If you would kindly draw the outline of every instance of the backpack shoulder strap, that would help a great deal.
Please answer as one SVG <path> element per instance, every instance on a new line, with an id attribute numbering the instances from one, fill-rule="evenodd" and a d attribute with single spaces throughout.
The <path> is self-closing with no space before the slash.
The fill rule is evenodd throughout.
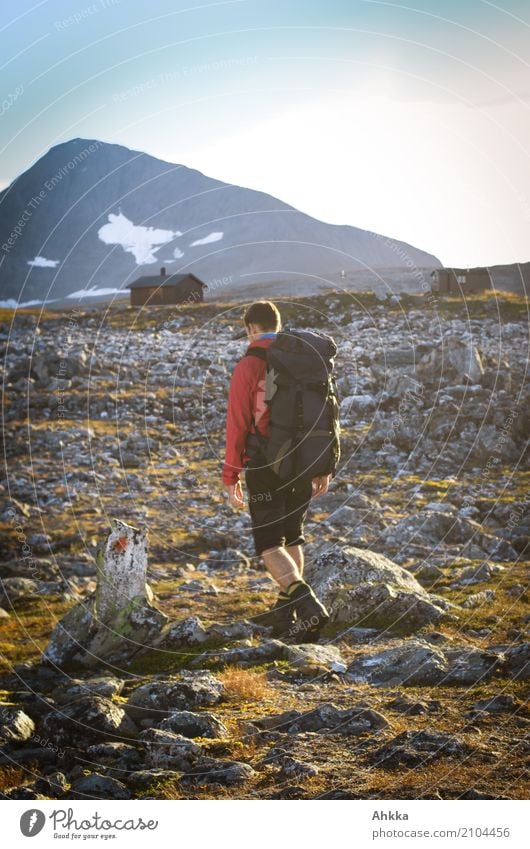
<path id="1" fill-rule="evenodd" d="M 267 361 L 266 349 L 262 348 L 250 348 L 244 356 L 253 356 L 265 362 Z"/>
<path id="2" fill-rule="evenodd" d="M 266 364 L 267 360 L 266 349 L 257 347 L 259 348 L 251 348 L 245 353 L 244 357 L 248 356 L 252 356 L 262 361 Z M 251 433 L 255 434 L 259 437 L 261 436 L 258 431 L 256 425 L 255 419 L 253 413 L 251 413 Z"/>

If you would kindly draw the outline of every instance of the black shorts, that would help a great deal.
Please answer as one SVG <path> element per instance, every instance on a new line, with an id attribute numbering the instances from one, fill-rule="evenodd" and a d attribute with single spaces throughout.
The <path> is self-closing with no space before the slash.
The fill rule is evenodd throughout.
<path id="1" fill-rule="evenodd" d="M 267 465 L 259 468 L 246 467 L 245 476 L 256 554 L 260 555 L 265 550 L 281 546 L 302 545 L 305 541 L 303 534 L 303 525 L 312 493 L 312 479 L 300 479 L 295 482 L 283 482 Z"/>

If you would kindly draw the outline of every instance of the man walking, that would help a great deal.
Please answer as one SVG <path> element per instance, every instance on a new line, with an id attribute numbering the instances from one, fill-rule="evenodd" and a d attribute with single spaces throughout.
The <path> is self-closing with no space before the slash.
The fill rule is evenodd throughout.
<path id="1" fill-rule="evenodd" d="M 222 477 L 232 508 L 241 509 L 245 507 L 240 477 L 244 469 L 256 553 L 262 557 L 267 569 L 280 588 L 278 599 L 272 610 L 254 617 L 254 622 L 272 627 L 274 635 L 288 637 L 298 642 L 317 641 L 322 628 L 329 620 L 329 615 L 308 584 L 303 580 L 304 560 L 303 524 L 310 500 L 327 492 L 331 474 L 311 478 L 300 474 L 291 481 L 282 480 L 262 458 L 249 450 L 249 438 L 262 439 L 268 437 L 270 412 L 265 400 L 266 371 L 265 352 L 281 329 L 280 312 L 271 301 L 258 301 L 249 306 L 243 318 L 249 343 L 246 354 L 235 366 L 230 385 L 226 426 L 226 451 Z"/>

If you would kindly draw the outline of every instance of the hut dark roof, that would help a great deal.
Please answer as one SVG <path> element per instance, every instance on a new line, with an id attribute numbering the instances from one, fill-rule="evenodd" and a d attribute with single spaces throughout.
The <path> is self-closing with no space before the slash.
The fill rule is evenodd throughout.
<path id="1" fill-rule="evenodd" d="M 145 288 L 155 288 L 178 285 L 184 281 L 191 278 L 206 289 L 208 285 L 193 274 L 185 273 L 183 274 L 163 275 L 143 276 L 128 285 L 126 289 Z"/>

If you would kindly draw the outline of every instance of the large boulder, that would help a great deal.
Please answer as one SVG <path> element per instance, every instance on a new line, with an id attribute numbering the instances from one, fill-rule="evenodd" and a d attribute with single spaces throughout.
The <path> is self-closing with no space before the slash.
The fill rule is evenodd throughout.
<path id="1" fill-rule="evenodd" d="M 419 767 L 442 757 L 451 757 L 461 759 L 468 757 L 472 751 L 471 747 L 460 737 L 443 732 L 424 730 L 416 731 L 412 730 L 403 732 L 372 752 L 370 758 L 373 764 L 379 767 L 390 768 L 402 767 L 409 768 Z"/>
<path id="2" fill-rule="evenodd" d="M 5 741 L 17 743 L 23 743 L 32 738 L 35 731 L 35 725 L 32 719 L 20 709 L 1 708 L 0 711 L 0 741 Z"/>
<path id="3" fill-rule="evenodd" d="M 109 700 L 98 696 L 89 696 L 80 699 L 72 704 L 51 712 L 46 715 L 42 725 L 43 732 L 56 746 L 61 747 L 67 746 L 79 749 L 107 738 L 115 738 L 127 739 L 134 738 L 137 732 L 136 728 L 120 706 Z"/>
<path id="4" fill-rule="evenodd" d="M 306 568 L 306 578 L 317 594 L 326 605 L 334 622 L 358 624 L 406 632 L 411 632 L 427 624 L 436 622 L 446 614 L 447 603 L 438 597 L 429 595 L 410 573 L 384 556 L 372 551 L 348 546 L 341 549 L 335 547 L 326 551 Z"/>
<path id="5" fill-rule="evenodd" d="M 263 731 L 279 731 L 285 733 L 296 734 L 304 732 L 318 733 L 322 731 L 353 735 L 364 733 L 368 731 L 378 731 L 388 726 L 388 721 L 382 714 L 363 705 L 342 709 L 331 703 L 324 703 L 313 709 L 306 711 L 291 710 L 282 714 L 270 715 L 257 719 L 251 720 L 251 726 Z"/>
<path id="6" fill-rule="evenodd" d="M 509 544 L 501 538 L 485 532 L 481 524 L 473 520 L 459 515 L 448 504 L 448 509 L 435 509 L 438 505 L 427 505 L 427 507 L 415 514 L 407 516 L 395 524 L 383 530 L 381 536 L 385 545 L 392 549 L 406 549 L 418 544 L 435 547 L 441 544 L 461 546 L 462 552 L 471 545 L 476 546 L 479 552 L 482 551 L 499 560 L 517 560 L 517 554 Z"/>
<path id="7" fill-rule="evenodd" d="M 172 732 L 188 738 L 202 737 L 207 738 L 223 738 L 229 736 L 229 732 L 223 723 L 214 715 L 207 712 L 179 711 L 175 711 L 163 720 L 158 726 L 160 730 L 168 730 Z"/>
<path id="8" fill-rule="evenodd" d="M 415 640 L 372 654 L 365 654 L 355 659 L 348 668 L 347 675 L 354 682 L 394 686 L 399 685 L 410 686 L 442 684 L 447 685 L 466 685 L 480 683 L 490 678 L 502 668 L 503 655 L 490 651 L 482 651 L 468 646 L 445 648 L 435 647 L 420 640 Z"/>
<path id="9" fill-rule="evenodd" d="M 202 751 L 200 745 L 186 737 L 167 730 L 151 728 L 141 733 L 140 738 L 146 745 L 146 762 L 149 767 L 154 768 L 187 771 L 195 764 Z"/>
<path id="10" fill-rule="evenodd" d="M 134 719 L 156 718 L 160 720 L 177 710 L 191 710 L 197 707 L 214 705 L 220 701 L 224 694 L 224 688 L 222 683 L 212 675 L 206 672 L 185 672 L 178 678 L 158 680 L 139 686 L 133 691 L 124 707 L 128 714 Z"/>

